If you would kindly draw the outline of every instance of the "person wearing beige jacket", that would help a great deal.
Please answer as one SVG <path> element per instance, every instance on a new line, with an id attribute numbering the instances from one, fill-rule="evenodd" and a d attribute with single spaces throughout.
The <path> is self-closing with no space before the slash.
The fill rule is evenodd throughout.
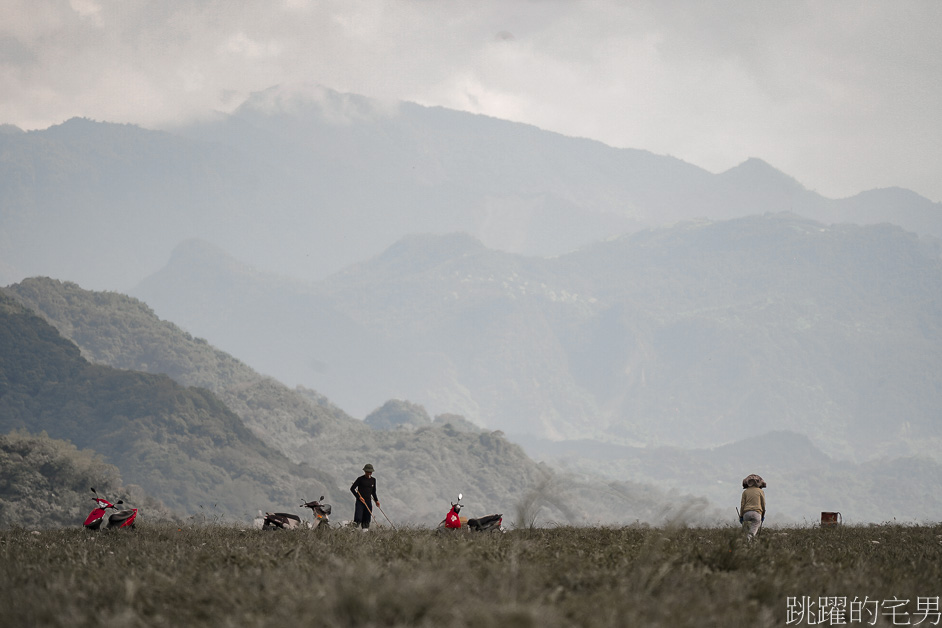
<path id="1" fill-rule="evenodd" d="M 765 495 L 763 489 L 768 485 L 759 475 L 753 474 L 744 478 L 740 509 L 740 521 L 750 540 L 755 538 L 765 518 L 766 510 Z"/>

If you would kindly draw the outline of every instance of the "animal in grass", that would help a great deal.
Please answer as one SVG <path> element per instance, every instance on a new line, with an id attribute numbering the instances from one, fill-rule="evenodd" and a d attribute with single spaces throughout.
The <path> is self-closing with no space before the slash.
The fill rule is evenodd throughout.
<path id="1" fill-rule="evenodd" d="M 750 474 L 743 479 L 742 483 L 743 489 L 739 512 L 740 523 L 750 539 L 754 539 L 758 534 L 766 515 L 766 501 L 763 489 L 768 486 L 761 476 L 754 474 Z"/>
<path id="2" fill-rule="evenodd" d="M 376 487 L 376 479 L 371 475 L 375 472 L 372 464 L 368 463 L 363 468 L 364 473 L 355 480 L 351 486 L 350 489 L 356 500 L 354 519 L 354 525 L 365 530 L 369 529 L 371 523 L 373 511 L 372 502 L 379 508 L 380 504 L 377 496 Z"/>

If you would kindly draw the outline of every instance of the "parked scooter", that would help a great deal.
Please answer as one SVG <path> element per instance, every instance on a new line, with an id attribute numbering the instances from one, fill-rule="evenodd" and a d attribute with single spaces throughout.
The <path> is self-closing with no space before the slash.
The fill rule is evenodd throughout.
<path id="1" fill-rule="evenodd" d="M 316 529 L 322 526 L 329 529 L 329 515 L 331 512 L 331 508 L 330 504 L 321 503 L 325 496 L 321 496 L 319 500 L 303 503 L 301 507 L 311 508 L 315 520 L 311 523 L 303 522 L 299 516 L 289 513 L 274 513 L 266 512 L 264 517 L 262 529 L 293 529 L 302 526 L 302 523 L 306 523 L 309 528 Z"/>
<path id="2" fill-rule="evenodd" d="M 118 510 L 117 506 L 124 504 L 123 500 L 118 500 L 114 505 L 106 499 L 99 496 L 96 490 L 92 486 L 91 490 L 95 495 L 96 508 L 91 511 L 84 523 L 84 528 L 95 530 L 99 530 L 105 521 L 105 516 L 108 509 L 112 509 L 116 511 L 107 518 L 106 529 L 117 528 L 133 528 L 136 522 L 138 511 L 136 508 Z"/>
<path id="3" fill-rule="evenodd" d="M 330 528 L 329 517 L 331 510 L 331 505 L 329 504 L 321 503 L 325 496 L 321 495 L 320 500 L 316 500 L 302 504 L 302 507 L 310 508 L 314 517 L 314 521 L 311 525 L 312 529 L 317 529 L 323 526 L 325 528 Z"/>
<path id="4" fill-rule="evenodd" d="M 437 526 L 441 530 L 457 530 L 463 528 L 473 531 L 485 532 L 484 531 L 500 532 L 502 533 L 506 531 L 502 524 L 502 514 L 493 514 L 478 518 L 472 518 L 462 517 L 458 514 L 463 506 L 460 502 L 463 494 L 459 493 L 457 502 L 451 503 L 451 507 L 444 520 Z"/>
<path id="5" fill-rule="evenodd" d="M 262 528 L 266 530 L 269 529 L 293 529 L 301 525 L 301 520 L 299 516 L 289 513 L 276 513 L 266 512 L 265 515 Z"/>

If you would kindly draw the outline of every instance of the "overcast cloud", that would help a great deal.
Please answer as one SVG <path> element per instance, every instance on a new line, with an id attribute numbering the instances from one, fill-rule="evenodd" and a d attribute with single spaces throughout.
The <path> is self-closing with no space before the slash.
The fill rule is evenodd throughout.
<path id="1" fill-rule="evenodd" d="M 0 121 L 28 129 L 45 128 L 75 116 L 154 127 L 217 110 L 232 111 L 249 93 L 280 84 L 306 82 L 383 99 L 400 99 L 455 108 L 530 123 L 549 130 L 677 157 L 718 173 L 754 156 L 761 158 L 826 196 L 840 197 L 877 187 L 902 186 L 942 202 L 942 3 L 937 0 L 765 2 L 759 0 L 622 2 L 618 1 L 406 0 L 2 0 L 0 7 Z"/>

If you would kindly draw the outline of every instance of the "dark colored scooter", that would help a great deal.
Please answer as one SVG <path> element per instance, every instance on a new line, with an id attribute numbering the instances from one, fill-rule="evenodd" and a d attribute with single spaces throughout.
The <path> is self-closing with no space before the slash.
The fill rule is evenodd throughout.
<path id="1" fill-rule="evenodd" d="M 314 517 L 314 521 L 311 525 L 312 529 L 317 529 L 321 527 L 330 528 L 329 517 L 332 509 L 330 504 L 321 503 L 325 496 L 321 496 L 320 500 L 316 500 L 302 504 L 302 507 L 310 508 Z"/>
<path id="2" fill-rule="evenodd" d="M 262 529 L 293 529 L 302 525 L 301 517 L 290 513 L 272 513 L 266 512 L 263 523 Z M 315 520 L 307 526 L 313 529 L 317 529 L 322 526 L 329 529 L 329 515 L 331 512 L 331 505 L 322 503 L 324 496 L 321 496 L 319 500 L 303 503 L 301 507 L 311 508 Z"/>

